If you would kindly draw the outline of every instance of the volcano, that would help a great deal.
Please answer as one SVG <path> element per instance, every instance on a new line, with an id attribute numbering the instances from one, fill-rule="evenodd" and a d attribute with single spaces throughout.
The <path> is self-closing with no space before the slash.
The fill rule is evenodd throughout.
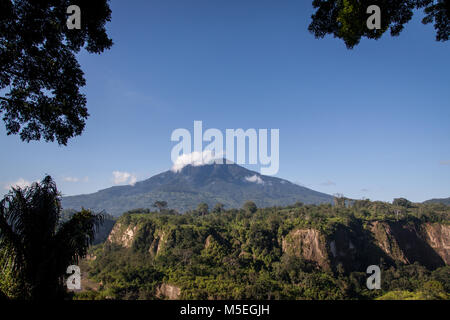
<path id="1" fill-rule="evenodd" d="M 167 171 L 156 175 L 146 180 L 138 182 L 134 185 L 116 186 L 102 190 L 92 194 L 63 197 L 62 202 L 63 209 L 73 209 L 78 210 L 82 207 L 96 211 L 105 211 L 110 214 L 117 216 L 129 210 L 139 208 L 151 208 L 154 202 L 158 200 L 163 200 L 167 202 L 169 208 L 182 212 L 196 208 L 199 203 L 204 202 L 212 207 L 219 202 L 224 204 L 226 208 L 239 208 L 248 200 L 254 201 L 258 207 L 283 206 L 293 204 L 298 201 L 309 204 L 332 203 L 332 196 L 309 189 L 279 178 L 262 175 L 257 172 L 249 170 L 236 164 L 208 164 L 200 166 L 188 165 L 177 171 Z"/>

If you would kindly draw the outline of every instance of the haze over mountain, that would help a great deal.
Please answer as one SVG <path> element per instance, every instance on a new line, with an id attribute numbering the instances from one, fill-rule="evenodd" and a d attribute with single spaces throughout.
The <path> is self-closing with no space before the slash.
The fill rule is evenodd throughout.
<path id="1" fill-rule="evenodd" d="M 199 203 L 206 202 L 211 208 L 218 202 L 222 203 L 228 208 L 240 208 L 246 200 L 253 200 L 258 207 L 279 206 L 293 204 L 298 201 L 308 204 L 332 203 L 332 196 L 309 189 L 279 178 L 269 176 L 265 176 L 235 164 L 209 164 L 201 166 L 188 165 L 178 171 L 169 170 L 133 185 L 111 187 L 91 194 L 65 197 L 61 200 L 64 209 L 78 209 L 82 207 L 98 211 L 104 210 L 108 213 L 117 216 L 126 211 L 137 208 L 150 208 L 155 201 L 160 200 L 167 201 L 169 208 L 175 209 L 181 212 L 196 208 Z"/>

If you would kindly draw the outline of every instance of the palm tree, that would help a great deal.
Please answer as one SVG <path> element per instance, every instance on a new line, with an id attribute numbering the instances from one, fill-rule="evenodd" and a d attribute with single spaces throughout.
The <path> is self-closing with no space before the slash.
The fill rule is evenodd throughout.
<path id="1" fill-rule="evenodd" d="M 94 215 L 91 211 L 83 209 L 73 215 L 71 219 L 64 223 L 60 222 L 61 214 L 61 196 L 50 176 L 46 176 L 41 183 L 34 183 L 31 187 L 23 188 L 13 188 L 0 203 L 0 290 L 10 298 L 33 300 L 64 298 L 66 291 L 64 285 L 64 277 L 66 270 L 69 265 L 77 264 L 79 259 L 85 256 L 88 248 L 94 239 L 95 232 L 103 221 L 103 214 Z"/>

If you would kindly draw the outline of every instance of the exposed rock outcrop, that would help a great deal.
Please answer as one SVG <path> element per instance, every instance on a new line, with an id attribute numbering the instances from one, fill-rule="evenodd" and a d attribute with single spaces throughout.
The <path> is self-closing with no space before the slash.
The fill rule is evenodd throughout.
<path id="1" fill-rule="evenodd" d="M 137 230 L 138 230 L 138 226 L 136 225 L 128 225 L 126 226 L 118 222 L 115 225 L 111 231 L 109 236 L 108 237 L 107 241 L 114 244 L 122 246 L 127 248 L 131 247 L 133 241 Z"/>
<path id="2" fill-rule="evenodd" d="M 340 264 L 346 272 L 357 271 L 364 272 L 369 265 L 384 263 L 393 265 L 397 263 L 408 264 L 418 262 L 431 270 L 450 263 L 450 226 L 442 224 L 420 223 L 398 221 L 375 221 L 364 225 L 360 223 L 355 223 L 350 226 L 339 224 L 330 232 L 326 234 L 312 228 L 300 228 L 294 229 L 281 239 L 281 246 L 284 254 L 299 256 L 306 260 L 314 262 L 325 270 L 337 270 Z M 108 242 L 127 248 L 132 247 L 135 242 L 154 256 L 161 254 L 166 249 L 174 248 L 188 237 L 192 239 L 198 238 L 198 242 L 203 244 L 205 250 L 212 250 L 218 246 L 232 246 L 217 234 L 210 234 L 206 236 L 188 227 L 172 229 L 155 225 L 149 222 L 140 224 L 134 222 L 127 224 L 118 221 L 112 230 L 108 238 Z M 243 247 L 239 258 L 251 259 L 252 255 L 247 253 Z M 235 240 L 233 246 L 241 246 L 240 242 Z"/>
<path id="3" fill-rule="evenodd" d="M 442 259 L 446 265 L 450 264 L 450 225 L 436 224 L 426 223 L 424 227 L 427 243 L 431 246 Z"/>
<path id="4" fill-rule="evenodd" d="M 204 248 L 207 249 L 209 248 L 214 240 L 213 236 L 212 235 L 208 235 L 207 239 L 206 237 Z"/>
<path id="5" fill-rule="evenodd" d="M 179 298 L 181 294 L 181 290 L 179 287 L 165 283 L 163 283 L 157 288 L 156 292 L 156 296 L 159 298 L 164 299 L 175 300 L 179 299 Z"/>
<path id="6" fill-rule="evenodd" d="M 366 227 L 356 225 L 349 227 L 341 225 L 331 234 L 326 236 L 313 229 L 295 229 L 282 239 L 282 249 L 285 254 L 292 254 L 317 263 L 322 268 L 335 270 L 341 264 L 345 271 L 365 271 L 370 264 L 380 264 L 381 262 L 394 265 L 395 263 L 408 264 L 418 262 L 431 270 L 450 263 L 450 226 L 439 224 L 427 224 L 417 225 L 413 223 L 395 222 L 384 222 L 376 221 L 371 223 Z"/>
<path id="7" fill-rule="evenodd" d="M 150 246 L 149 251 L 151 254 L 156 255 L 160 254 L 164 247 L 166 243 L 167 239 L 166 234 L 164 231 L 160 230 L 156 230 L 153 234 L 153 240 Z"/>
<path id="8" fill-rule="evenodd" d="M 376 222 L 372 224 L 372 231 L 379 246 L 385 251 L 387 255 L 395 261 L 407 264 L 418 262 L 428 268 L 433 269 L 444 265 L 447 263 L 443 257 L 447 253 L 444 246 L 449 245 L 450 238 L 441 230 L 449 230 L 443 225 L 438 225 L 434 226 L 429 224 L 425 224 L 419 225 L 414 223 L 394 222 Z"/>
<path id="9" fill-rule="evenodd" d="M 307 260 L 315 262 L 321 267 L 326 269 L 330 267 L 326 245 L 325 237 L 318 231 L 313 229 L 297 229 L 290 232 L 282 241 L 282 249 L 285 253 L 299 256 Z"/>
<path id="10" fill-rule="evenodd" d="M 376 221 L 370 224 L 370 229 L 373 235 L 377 245 L 390 257 L 395 261 L 398 261 L 402 263 L 408 263 L 408 259 L 405 256 L 398 243 L 391 227 L 387 222 L 382 222 Z"/>
<path id="11" fill-rule="evenodd" d="M 167 241 L 167 232 L 159 229 L 155 229 L 152 225 L 141 224 L 133 224 L 125 225 L 119 222 L 114 226 L 107 240 L 107 242 L 127 248 L 131 248 L 136 239 L 140 238 L 141 241 L 149 243 L 148 248 L 148 252 L 154 255 L 160 254 L 164 247 Z"/>

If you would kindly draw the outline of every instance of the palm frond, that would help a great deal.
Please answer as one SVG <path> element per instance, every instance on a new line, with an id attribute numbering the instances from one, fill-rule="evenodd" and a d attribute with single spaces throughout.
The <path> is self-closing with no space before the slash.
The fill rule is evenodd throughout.
<path id="1" fill-rule="evenodd" d="M 57 253 L 63 257 L 60 261 L 65 261 L 73 263 L 78 263 L 78 260 L 86 255 L 88 247 L 93 243 L 95 237 L 95 233 L 102 224 L 104 220 L 104 216 L 102 213 L 98 214 L 94 214 L 89 210 L 82 209 L 81 211 L 73 215 L 71 219 L 61 225 L 55 236 L 55 246 L 57 249 Z M 67 268 L 67 263 L 61 266 L 63 268 Z"/>

